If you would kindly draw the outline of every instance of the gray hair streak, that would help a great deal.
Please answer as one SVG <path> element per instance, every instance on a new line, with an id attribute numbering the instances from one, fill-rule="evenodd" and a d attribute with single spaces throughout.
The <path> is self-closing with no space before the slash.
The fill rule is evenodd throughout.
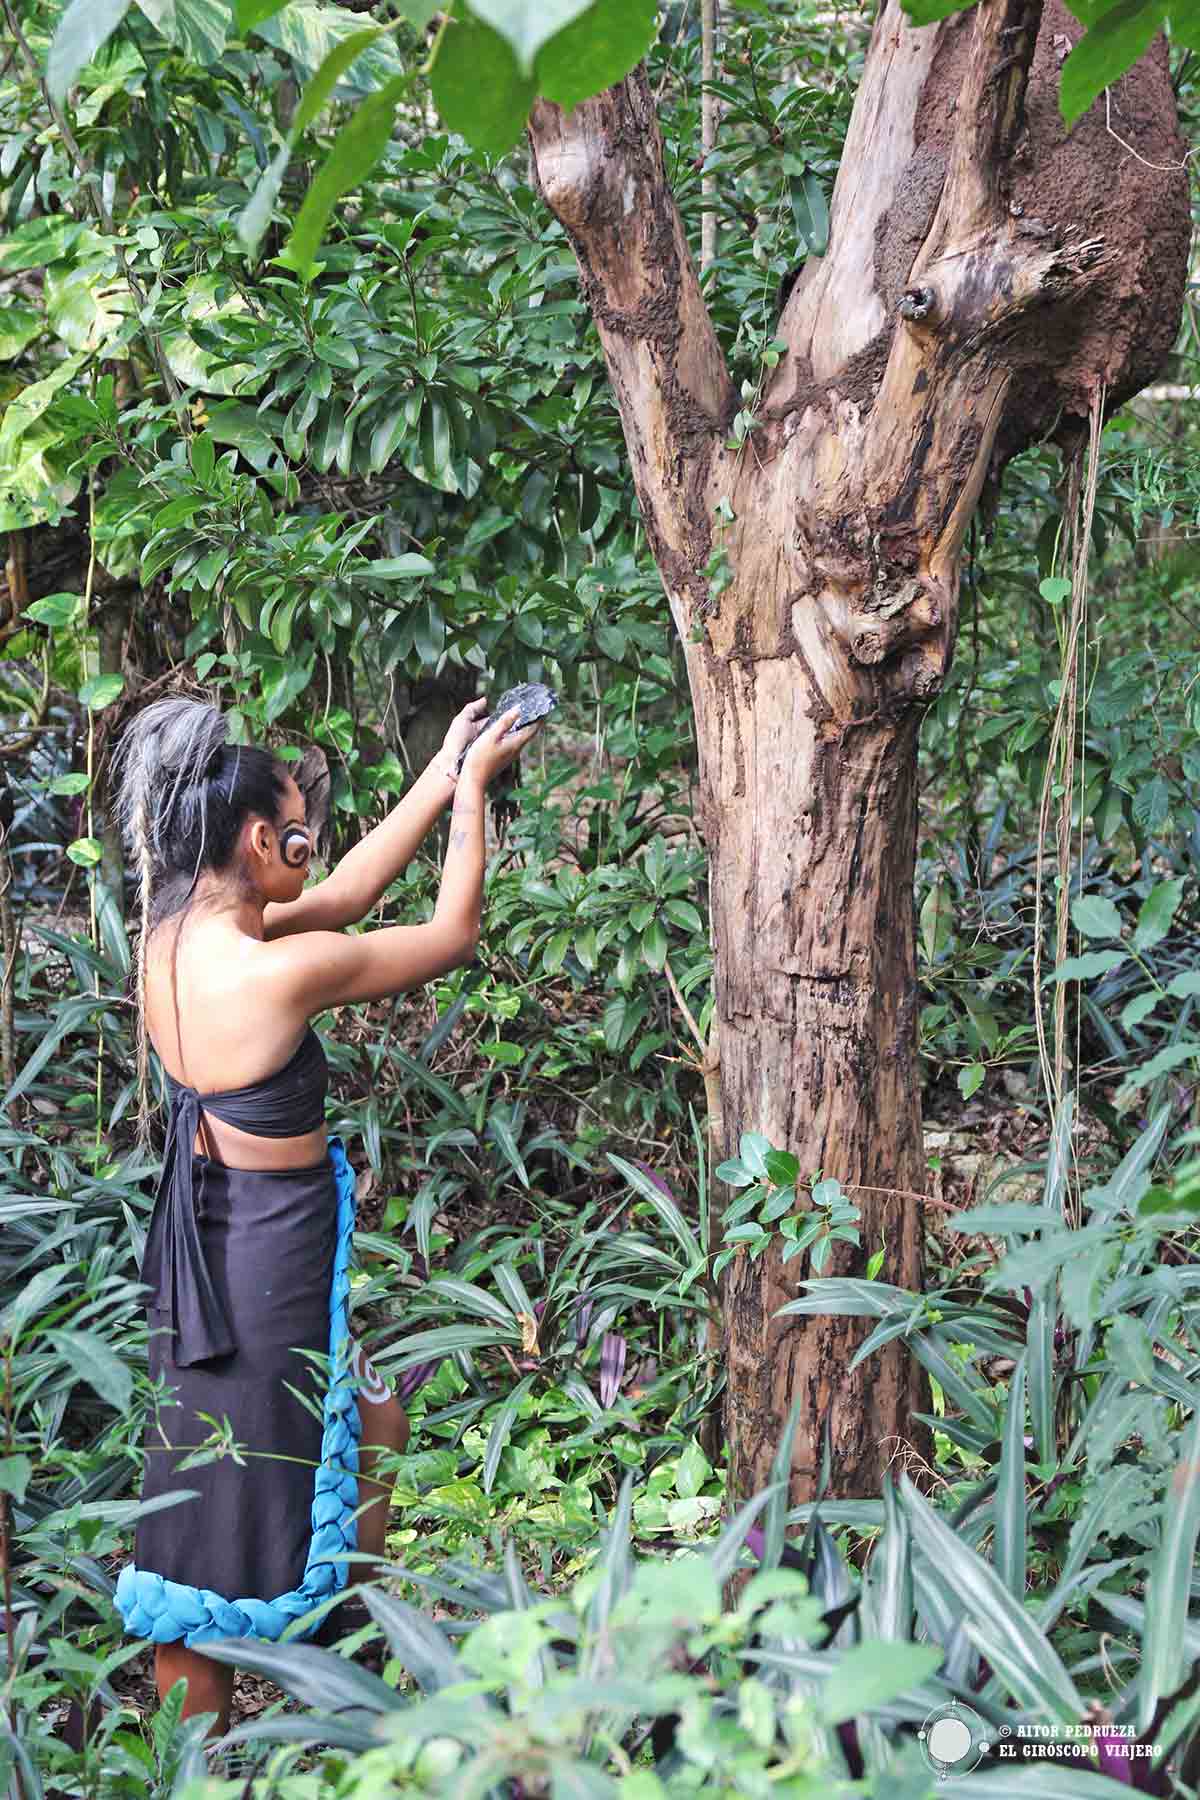
<path id="1" fill-rule="evenodd" d="M 212 761 L 228 742 L 228 723 L 215 705 L 174 695 L 154 702 L 142 709 L 126 727 L 112 756 L 111 773 L 115 816 L 131 858 L 135 859 L 139 870 L 141 921 L 136 961 L 138 1114 L 136 1143 L 145 1150 L 150 1143 L 149 1050 L 145 1012 L 146 982 L 146 952 L 155 866 L 164 866 L 163 833 L 177 806 L 197 806 L 201 780 Z"/>

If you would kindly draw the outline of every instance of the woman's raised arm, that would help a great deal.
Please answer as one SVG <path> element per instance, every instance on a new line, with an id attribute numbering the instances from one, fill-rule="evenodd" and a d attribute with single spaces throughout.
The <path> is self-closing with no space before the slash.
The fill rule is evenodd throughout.
<path id="1" fill-rule="evenodd" d="M 519 754 L 539 726 L 535 723 L 500 742 L 521 711 L 515 706 L 499 717 L 472 745 L 455 788 L 450 834 L 433 918 L 422 925 L 383 927 L 352 935 L 319 926 L 264 932 L 267 937 L 288 936 L 277 964 L 290 1002 L 310 1016 L 328 1007 L 384 997 L 413 988 L 472 959 L 480 931 L 485 850 L 484 800 L 487 783 Z M 291 904 L 294 909 L 311 896 L 314 900 L 341 875 L 350 859 L 346 858 L 333 875 Z"/>

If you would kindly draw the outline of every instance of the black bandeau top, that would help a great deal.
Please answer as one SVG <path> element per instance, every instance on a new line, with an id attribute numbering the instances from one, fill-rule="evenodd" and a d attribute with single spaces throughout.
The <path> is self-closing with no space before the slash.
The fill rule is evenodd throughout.
<path id="1" fill-rule="evenodd" d="M 172 1102 L 161 1175 L 141 1269 L 141 1279 L 152 1289 L 149 1305 L 171 1316 L 175 1366 L 185 1367 L 230 1353 L 236 1347 L 222 1301 L 211 1280 L 197 1225 L 197 1199 L 193 1183 L 194 1144 L 202 1109 L 250 1134 L 271 1138 L 301 1136 L 322 1127 L 329 1066 L 319 1039 L 311 1024 L 288 1062 L 260 1081 L 238 1089 L 203 1094 L 166 1074 Z M 201 1158 L 201 1200 L 207 1159 Z"/>

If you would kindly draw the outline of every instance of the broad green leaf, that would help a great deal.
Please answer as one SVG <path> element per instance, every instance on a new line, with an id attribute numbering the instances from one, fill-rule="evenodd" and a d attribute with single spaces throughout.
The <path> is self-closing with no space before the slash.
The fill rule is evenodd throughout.
<path id="1" fill-rule="evenodd" d="M 606 1151 L 606 1158 L 638 1193 L 650 1203 L 683 1251 L 689 1267 L 702 1261 L 700 1248 L 690 1227 L 674 1201 L 653 1183 L 642 1170 L 618 1155 Z"/>
<path id="2" fill-rule="evenodd" d="M 365 49 L 384 34 L 384 28 L 377 26 L 356 32 L 332 48 L 302 94 L 291 128 L 291 137 L 295 140 L 323 110 L 341 76 Z"/>
<path id="3" fill-rule="evenodd" d="M 1122 1009 L 1120 1017 L 1123 1029 L 1128 1030 L 1142 1022 L 1155 1011 L 1162 997 L 1159 993 L 1152 990 L 1134 996 Z"/>
<path id="4" fill-rule="evenodd" d="M 868 1640 L 845 1651 L 826 1680 L 817 1700 L 821 1715 L 827 1725 L 835 1725 L 896 1699 L 907 1690 L 917 1687 L 937 1670 L 946 1657 L 941 1645 L 913 1644 Z"/>
<path id="5" fill-rule="evenodd" d="M 0 269 L 10 272 L 43 267 L 52 262 L 66 258 L 89 235 L 86 227 L 73 219 L 57 215 L 24 222 L 0 244 Z"/>
<path id="6" fill-rule="evenodd" d="M 72 0 L 60 18 L 47 58 L 46 71 L 47 87 L 52 99 L 61 103 L 78 74 L 91 62 L 97 51 L 115 31 L 128 9 L 131 0 Z"/>
<path id="7" fill-rule="evenodd" d="M 488 1134 L 494 1138 L 505 1158 L 521 1183 L 527 1190 L 530 1186 L 529 1177 L 510 1123 L 501 1112 L 495 1111 L 488 1117 L 487 1128 Z"/>
<path id="8" fill-rule="evenodd" d="M 82 606 L 82 596 L 66 593 L 54 593 L 32 603 L 24 609 L 24 617 L 56 629 L 67 627 L 73 623 Z"/>
<path id="9" fill-rule="evenodd" d="M 82 837 L 72 841 L 66 848 L 66 854 L 71 861 L 82 867 L 95 867 L 101 862 L 103 855 L 103 847 L 99 839 L 92 837 Z"/>
<path id="10" fill-rule="evenodd" d="M 354 571 L 355 579 L 365 582 L 389 582 L 397 580 L 417 578 L 435 573 L 434 564 L 424 557 L 415 553 L 407 553 L 393 558 L 376 559 Z"/>
<path id="11" fill-rule="evenodd" d="M 1165 0 L 1121 0 L 1106 9 L 1090 27 L 1066 59 L 1061 69 L 1059 96 L 1061 116 L 1070 127 L 1106 88 L 1132 67 L 1148 47 L 1165 20 L 1167 9 Z"/>
<path id="12" fill-rule="evenodd" d="M 470 0 L 470 11 L 479 19 L 493 28 L 510 46 L 523 76 L 531 74 L 536 53 L 548 39 L 579 16 L 590 12 L 590 0 Z"/>
<path id="13" fill-rule="evenodd" d="M 1133 949 L 1140 952 L 1157 944 L 1168 934 L 1186 885 L 1186 877 L 1180 877 L 1157 884 L 1141 906 L 1132 940 Z"/>
<path id="14" fill-rule="evenodd" d="M 1121 935 L 1121 914 L 1113 902 L 1106 897 L 1095 895 L 1084 895 L 1076 898 L 1071 904 L 1070 912 L 1072 920 L 1085 937 L 1119 939 Z"/>
<path id="15" fill-rule="evenodd" d="M 1079 956 L 1067 959 L 1043 979 L 1061 982 L 1072 980 L 1087 980 L 1108 972 L 1127 960 L 1125 952 L 1113 950 L 1086 952 Z"/>
<path id="16" fill-rule="evenodd" d="M 828 246 L 829 218 L 828 209 L 823 189 L 815 173 L 806 169 L 803 175 L 792 176 L 789 181 L 790 203 L 797 234 L 813 255 L 821 255 Z"/>
<path id="17" fill-rule="evenodd" d="M 21 353 L 26 347 L 45 327 L 45 319 L 40 312 L 17 300 L 8 297 L 3 312 L 0 316 L 0 361 L 11 360 Z"/>
<path id="18" fill-rule="evenodd" d="M 44 1336 L 78 1377 L 119 1413 L 127 1413 L 132 1397 L 133 1381 L 131 1372 L 118 1357 L 108 1342 L 97 1334 L 89 1331 L 61 1329 L 47 1331 Z"/>
<path id="19" fill-rule="evenodd" d="M 957 1084 L 964 1100 L 970 1099 L 982 1085 L 986 1076 L 986 1069 L 984 1065 L 976 1063 L 965 1066 L 958 1071 Z"/>
<path id="20" fill-rule="evenodd" d="M 408 83 L 405 77 L 395 77 L 380 90 L 364 99 L 338 135 L 309 189 L 280 261 L 308 279 L 314 269 L 315 256 L 334 205 L 343 194 L 359 186 L 380 159 L 391 135 L 396 106 Z"/>
<path id="21" fill-rule="evenodd" d="M 12 1495 L 19 1504 L 24 1501 L 29 1482 L 33 1474 L 33 1463 L 26 1454 L 11 1454 L 0 1458 L 0 1493 Z"/>
<path id="22" fill-rule="evenodd" d="M 249 255 L 254 253 L 271 219 L 284 177 L 293 155 L 292 141 L 290 136 L 261 174 L 250 200 L 237 218 L 237 238 Z"/>
<path id="23" fill-rule="evenodd" d="M 271 18 L 288 4 L 290 0 L 237 0 L 236 9 L 236 22 L 239 33 L 244 35 Z"/>
<path id="24" fill-rule="evenodd" d="M 1196 1410 L 1187 1429 L 1175 1473 L 1163 1499 L 1160 1543 L 1152 1561 L 1146 1588 L 1146 1623 L 1138 1685 L 1138 1731 L 1145 1734 L 1152 1722 L 1160 1698 L 1173 1694 L 1183 1681 L 1189 1660 L 1184 1641 L 1200 1523 L 1200 1410 Z"/>
<path id="25" fill-rule="evenodd" d="M 506 1398 L 495 1415 L 484 1458 L 482 1483 L 484 1492 L 490 1494 L 504 1449 L 509 1441 L 511 1431 L 525 1397 L 533 1386 L 534 1376 L 530 1374 L 524 1377 Z"/>
<path id="26" fill-rule="evenodd" d="M 1148 1063 L 1125 1078 L 1117 1090 L 1118 1098 L 1132 1094 L 1149 1085 L 1161 1075 L 1200 1057 L 1200 1040 L 1169 1046 L 1156 1054 Z"/>
<path id="27" fill-rule="evenodd" d="M 582 100 L 620 81 L 648 53 L 658 33 L 657 9 L 652 0 L 595 0 L 586 13 L 563 28 L 543 46 L 536 60 L 535 77 L 538 92 L 569 111 Z"/>
<path id="28" fill-rule="evenodd" d="M 124 687 L 124 676 L 119 673 L 108 673 L 91 678 L 80 688 L 78 696 L 80 703 L 94 711 L 99 711 L 111 704 L 120 696 Z"/>
<path id="29" fill-rule="evenodd" d="M 220 57 L 235 26 L 234 10 L 231 0 L 174 0 L 174 24 L 171 36 L 191 60 L 206 67 Z"/>
<path id="30" fill-rule="evenodd" d="M 1083 1715 L 1083 1703 L 1065 1667 L 1032 1618 L 985 1561 L 961 1541 L 907 1477 L 901 1478 L 901 1499 L 909 1518 L 915 1545 L 920 1548 L 944 1591 L 952 1597 L 973 1641 L 988 1644 L 985 1653 L 997 1668 L 1004 1661 L 1006 1680 L 1022 1705 L 1048 1709 L 1064 1723 L 1075 1724 Z"/>
<path id="31" fill-rule="evenodd" d="M 364 16 L 342 8 L 328 0 L 288 0 L 285 6 L 273 9 L 253 27 L 258 36 L 293 59 L 306 77 L 314 77 L 332 51 L 347 38 L 363 34 Z M 383 87 L 406 72 L 405 64 L 390 36 L 386 36 L 360 50 L 352 66 L 353 80 L 349 80 L 349 71 L 343 72 L 342 85 L 365 94 Z"/>
<path id="32" fill-rule="evenodd" d="M 430 79 L 434 101 L 445 124 L 462 135 L 473 147 L 497 156 L 512 148 L 519 140 L 535 96 L 535 82 L 522 74 L 509 43 L 489 26 L 467 14 L 452 17 L 442 35 Z"/>

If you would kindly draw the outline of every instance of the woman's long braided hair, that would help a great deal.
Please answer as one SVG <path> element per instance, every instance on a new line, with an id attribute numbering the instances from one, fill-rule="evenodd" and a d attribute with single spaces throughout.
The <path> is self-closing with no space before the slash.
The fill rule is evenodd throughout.
<path id="1" fill-rule="evenodd" d="M 174 695 L 145 706 L 125 728 L 113 754 L 111 773 L 115 813 L 128 853 L 138 869 L 141 921 L 135 964 L 137 1033 L 137 1144 L 144 1150 L 150 1143 L 149 1044 L 146 1023 L 146 959 L 149 934 L 160 922 L 189 908 L 201 873 L 229 869 L 242 824 L 250 814 L 278 822 L 284 801 L 286 770 L 267 749 L 228 743 L 228 723 L 215 704 Z"/>

